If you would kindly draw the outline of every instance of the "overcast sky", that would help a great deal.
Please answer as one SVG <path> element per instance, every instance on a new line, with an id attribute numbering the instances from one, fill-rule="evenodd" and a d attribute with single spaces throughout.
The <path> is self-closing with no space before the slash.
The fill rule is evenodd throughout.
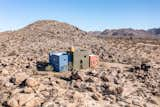
<path id="1" fill-rule="evenodd" d="M 88 31 L 93 30 L 116 29 L 121 28 L 125 28 L 146 29 L 156 27 L 160 27 L 160 0 L 0 0 L 0 31 L 11 30 L 15 30 L 19 28 L 23 27 L 35 21 L 45 19 L 56 20 L 69 23 L 70 24 L 74 25 L 82 29 Z"/>

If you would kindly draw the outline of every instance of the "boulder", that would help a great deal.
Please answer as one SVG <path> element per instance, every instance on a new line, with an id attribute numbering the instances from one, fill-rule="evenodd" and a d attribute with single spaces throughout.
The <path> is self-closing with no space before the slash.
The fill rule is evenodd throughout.
<path id="1" fill-rule="evenodd" d="M 32 100 L 35 96 L 34 94 L 26 94 L 22 93 L 18 93 L 16 94 L 10 98 L 7 102 L 8 106 L 13 107 L 20 107 L 26 104 L 27 102 Z"/>
<path id="2" fill-rule="evenodd" d="M 25 106 L 26 107 L 40 107 L 42 102 L 44 101 L 40 98 L 38 97 L 36 97 L 26 103 Z"/>
<path id="3" fill-rule="evenodd" d="M 18 101 L 16 99 L 12 98 L 6 103 L 11 107 L 19 107 Z"/>
<path id="4" fill-rule="evenodd" d="M 29 77 L 26 73 L 22 72 L 20 73 L 16 73 L 14 77 L 11 77 L 11 82 L 12 82 L 17 85 L 21 84 L 21 83 Z"/>

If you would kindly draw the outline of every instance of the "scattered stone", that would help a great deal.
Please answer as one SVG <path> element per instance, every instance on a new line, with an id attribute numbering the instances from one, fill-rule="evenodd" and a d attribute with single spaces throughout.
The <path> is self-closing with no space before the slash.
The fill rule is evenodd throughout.
<path id="1" fill-rule="evenodd" d="M 98 77 L 98 73 L 94 70 L 92 71 L 90 71 L 85 74 L 87 75 L 95 77 Z"/>
<path id="2" fill-rule="evenodd" d="M 88 86 L 87 85 L 86 89 L 91 92 L 95 92 L 95 91 L 94 87 Z"/>
<path id="3" fill-rule="evenodd" d="M 55 106 L 55 102 L 51 101 L 47 101 L 41 106 L 44 107 L 54 107 Z"/>
<path id="4" fill-rule="evenodd" d="M 36 79 L 32 78 L 28 78 L 25 83 L 26 83 L 27 86 L 32 87 L 39 85 L 38 81 Z"/>
<path id="5" fill-rule="evenodd" d="M 141 65 L 141 69 L 147 72 L 148 72 L 151 67 L 150 65 L 143 63 Z"/>
<path id="6" fill-rule="evenodd" d="M 13 96 L 18 93 L 21 93 L 23 89 L 21 88 L 17 88 L 15 89 L 10 92 L 12 96 Z"/>
<path id="7" fill-rule="evenodd" d="M 75 88 L 80 88 L 81 87 L 81 83 L 79 82 L 73 81 L 75 82 L 72 81 L 74 89 Z"/>
<path id="8" fill-rule="evenodd" d="M 109 95 L 110 100 L 111 98 L 111 103 L 115 103 L 116 101 L 117 100 L 115 95 Z"/>
<path id="9" fill-rule="evenodd" d="M 16 94 L 8 100 L 7 104 L 12 107 L 18 107 L 24 105 L 29 101 L 31 101 L 33 99 L 35 95 L 33 94 L 28 94 L 18 93 Z"/>
<path id="10" fill-rule="evenodd" d="M 71 78 L 70 76 L 71 80 L 79 80 L 83 81 L 83 79 L 81 75 L 77 72 L 72 72 L 71 74 Z"/>
<path id="11" fill-rule="evenodd" d="M 51 94 L 47 91 L 42 91 L 41 94 L 45 97 L 47 97 Z"/>
<path id="12" fill-rule="evenodd" d="M 100 95 L 98 94 L 94 94 L 91 96 L 94 100 L 99 101 L 100 99 Z"/>
<path id="13" fill-rule="evenodd" d="M 29 93 L 27 94 L 33 93 L 33 89 L 30 87 L 25 87 L 23 91 L 25 93 Z"/>
<path id="14" fill-rule="evenodd" d="M 6 103 L 11 107 L 19 107 L 18 101 L 16 99 L 12 98 L 13 99 L 11 99 Z"/>
<path id="15" fill-rule="evenodd" d="M 141 102 L 137 100 L 139 99 L 136 99 L 132 101 L 132 103 L 134 106 L 138 106 L 142 107 L 144 106 L 140 103 Z"/>
<path id="16" fill-rule="evenodd" d="M 17 85 L 21 84 L 21 83 L 29 77 L 26 73 L 22 72 L 23 73 L 16 73 L 14 77 L 12 77 L 10 81 Z"/>
<path id="17" fill-rule="evenodd" d="M 117 94 L 116 87 L 117 86 L 111 85 L 110 85 L 108 89 L 108 93 L 115 95 Z"/>
<path id="18" fill-rule="evenodd" d="M 142 63 L 141 65 L 132 67 L 128 69 L 130 70 L 127 71 L 134 72 L 139 72 L 141 70 L 145 71 L 143 72 L 148 72 L 151 67 L 149 64 Z"/>
<path id="19" fill-rule="evenodd" d="M 14 84 L 8 81 L 7 80 L 4 84 L 5 87 L 12 87 L 13 85 Z"/>
<path id="20" fill-rule="evenodd" d="M 160 99 L 159 100 L 158 102 L 158 98 L 154 97 L 151 97 L 147 99 L 149 100 L 148 101 L 153 104 L 157 105 L 160 104 L 160 101 L 159 103 Z"/>
<path id="21" fill-rule="evenodd" d="M 118 86 L 114 84 L 105 84 L 101 87 L 103 87 L 102 90 L 104 93 L 105 94 L 107 94 L 112 95 L 110 94 L 117 95 L 121 95 L 123 91 L 123 88 Z"/>
<path id="22" fill-rule="evenodd" d="M 1 72 L 2 75 L 8 75 L 9 73 L 9 71 L 7 69 L 3 68 Z"/>
<path id="23" fill-rule="evenodd" d="M 39 85 L 37 90 L 39 91 L 43 91 L 47 89 L 46 88 L 47 86 L 43 84 L 41 84 Z"/>
<path id="24" fill-rule="evenodd" d="M 116 88 L 117 94 L 121 95 L 123 92 L 123 88 L 122 87 L 118 87 Z"/>
<path id="25" fill-rule="evenodd" d="M 84 81 L 87 82 L 92 82 L 93 84 L 94 80 L 93 79 L 89 77 L 89 78 Z"/>
<path id="26" fill-rule="evenodd" d="M 108 82 L 109 82 L 109 80 L 106 75 L 103 75 L 100 77 L 103 81 Z"/>
<path id="27" fill-rule="evenodd" d="M 44 101 L 40 98 L 38 97 L 36 97 L 26 103 L 25 106 L 28 107 L 40 107 L 42 102 Z"/>

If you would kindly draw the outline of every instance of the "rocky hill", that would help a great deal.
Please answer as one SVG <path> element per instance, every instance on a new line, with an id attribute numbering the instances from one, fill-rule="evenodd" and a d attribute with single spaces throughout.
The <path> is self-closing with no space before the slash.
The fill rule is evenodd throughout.
<path id="1" fill-rule="evenodd" d="M 143 39 L 137 38 L 133 39 L 129 38 L 108 38 L 106 39 L 88 35 L 88 33 L 74 26 L 61 22 L 50 20 L 42 20 L 36 22 L 16 31 L 4 32 L 0 33 L 0 106 L 5 107 L 35 107 L 39 106 L 46 107 L 102 107 L 111 106 L 122 107 L 126 106 L 137 107 L 159 107 L 160 97 L 160 75 L 159 71 L 160 61 L 160 39 L 148 39 L 150 38 Z M 95 69 L 79 70 L 80 71 L 57 73 L 37 70 L 36 65 L 38 61 L 47 62 L 48 60 L 48 53 L 51 51 L 60 51 L 67 50 L 71 46 L 75 46 L 73 47 L 87 49 L 93 53 L 99 55 L 100 59 L 99 67 Z M 123 29 L 120 34 L 123 34 Z M 129 33 L 133 30 L 129 31 Z"/>
<path id="2" fill-rule="evenodd" d="M 88 33 L 91 35 L 93 35 L 103 37 L 126 37 L 141 38 L 158 38 L 160 33 L 158 28 L 156 29 L 143 30 L 139 30 L 131 29 L 127 28 L 129 29 L 113 29 L 111 30 L 107 29 L 101 32 L 99 31 L 92 31 Z"/>

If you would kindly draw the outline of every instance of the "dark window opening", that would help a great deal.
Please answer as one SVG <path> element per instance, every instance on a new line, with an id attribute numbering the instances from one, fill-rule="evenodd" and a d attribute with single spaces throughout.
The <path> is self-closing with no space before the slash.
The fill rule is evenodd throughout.
<path id="1" fill-rule="evenodd" d="M 80 69 L 83 69 L 83 60 L 80 60 Z"/>

